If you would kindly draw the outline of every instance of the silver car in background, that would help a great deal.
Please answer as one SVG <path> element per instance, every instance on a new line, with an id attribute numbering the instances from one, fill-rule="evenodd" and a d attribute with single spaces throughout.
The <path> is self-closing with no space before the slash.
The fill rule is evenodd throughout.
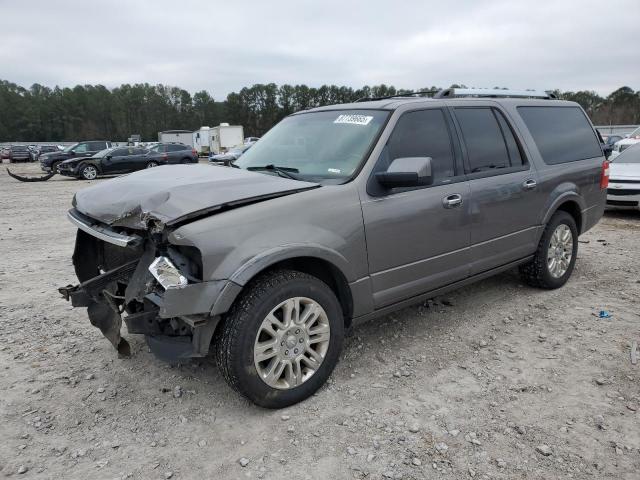
<path id="1" fill-rule="evenodd" d="M 640 210 L 640 144 L 636 144 L 627 148 L 620 153 L 610 165 L 610 176 L 609 185 L 607 191 L 607 208 L 633 210 Z"/>

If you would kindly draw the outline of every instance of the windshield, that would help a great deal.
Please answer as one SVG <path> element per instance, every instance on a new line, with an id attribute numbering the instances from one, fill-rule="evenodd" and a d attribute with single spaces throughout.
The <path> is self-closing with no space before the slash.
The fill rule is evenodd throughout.
<path id="1" fill-rule="evenodd" d="M 627 163 L 636 164 L 640 164 L 640 144 L 637 144 L 628 146 L 631 148 L 626 148 L 623 153 L 622 153 L 615 158 L 614 161 L 615 164 Z"/>
<path id="2" fill-rule="evenodd" d="M 358 168 L 383 127 L 389 112 L 377 110 L 341 110 L 312 112 L 295 115 L 285 118 L 242 155 L 234 164 L 243 169 L 256 169 L 270 165 L 287 169 L 296 169 L 295 177 L 313 182 L 326 180 L 332 183 L 341 183 L 349 179 Z"/>
<path id="3" fill-rule="evenodd" d="M 73 150 L 78 144 L 78 143 L 65 147 L 63 151 L 65 152 L 69 152 Z"/>

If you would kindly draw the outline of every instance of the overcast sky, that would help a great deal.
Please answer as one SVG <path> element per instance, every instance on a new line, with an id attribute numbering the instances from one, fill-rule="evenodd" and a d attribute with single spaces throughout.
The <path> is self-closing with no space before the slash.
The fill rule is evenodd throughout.
<path id="1" fill-rule="evenodd" d="M 577 90 L 589 89 L 605 95 L 622 85 L 640 89 L 640 0 L 496 0 L 492 1 L 370 0 L 320 0 L 216 1 L 167 0 L 140 1 L 0 0 L 0 77 L 27 87 L 34 83 L 49 85 L 103 84 L 111 88 L 122 83 L 148 82 L 175 85 L 191 91 L 206 89 L 218 100 L 223 100 L 229 92 L 257 83 L 360 86 L 384 83 L 404 88 L 415 88 L 463 83 L 469 86 Z"/>

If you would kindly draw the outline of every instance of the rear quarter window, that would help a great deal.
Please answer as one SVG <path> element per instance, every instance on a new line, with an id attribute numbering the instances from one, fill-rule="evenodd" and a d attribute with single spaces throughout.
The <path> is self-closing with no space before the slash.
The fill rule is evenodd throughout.
<path id="1" fill-rule="evenodd" d="M 520 106 L 518 111 L 530 132 L 545 164 L 558 164 L 602 156 L 602 151 L 592 127 L 583 111 L 579 107 L 529 106 Z"/>

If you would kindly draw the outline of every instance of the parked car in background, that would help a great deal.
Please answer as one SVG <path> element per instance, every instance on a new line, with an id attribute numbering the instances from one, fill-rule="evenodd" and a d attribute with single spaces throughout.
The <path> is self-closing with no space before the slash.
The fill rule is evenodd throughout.
<path id="1" fill-rule="evenodd" d="M 631 134 L 626 135 L 626 138 L 628 138 L 640 140 L 640 126 L 630 133 Z"/>
<path id="2" fill-rule="evenodd" d="M 62 175 L 74 177 L 80 179 L 92 180 L 102 175 L 108 175 L 128 173 L 147 168 L 158 166 L 158 163 L 148 158 L 147 155 L 149 151 L 140 147 L 127 146 L 129 147 L 114 147 L 103 150 L 89 157 L 77 157 L 62 161 L 57 166 L 58 173 Z"/>
<path id="3" fill-rule="evenodd" d="M 10 157 L 10 147 L 8 146 L 3 146 L 1 147 L 0 148 L 0 161 L 4 160 L 5 159 L 9 159 Z"/>
<path id="4" fill-rule="evenodd" d="M 605 208 L 608 167 L 592 124 L 578 103 L 556 100 L 545 92 L 447 89 L 431 99 L 399 96 L 310 109 L 286 117 L 234 163 L 235 168 L 198 165 L 160 168 L 121 177 L 77 192 L 68 216 L 78 229 L 73 260 L 80 284 L 58 289 L 76 307 L 85 308 L 90 320 L 123 356 L 131 353 L 130 345 L 120 332 L 124 321 L 130 334 L 144 334 L 151 352 L 166 360 L 177 361 L 208 356 L 211 345 L 220 373 L 234 389 L 263 407 L 282 408 L 310 397 L 325 383 L 338 361 L 347 328 L 518 266 L 524 282 L 548 290 L 561 287 L 570 279 L 578 254 L 578 236 L 597 224 Z"/>
<path id="5" fill-rule="evenodd" d="M 147 161 L 154 166 L 170 164 L 179 164 L 198 163 L 198 158 L 197 151 L 192 146 L 179 143 L 158 143 L 151 147 L 150 147 L 147 157 Z"/>
<path id="6" fill-rule="evenodd" d="M 88 157 L 112 146 L 111 141 L 83 141 L 67 147 L 61 151 L 49 153 L 40 156 L 39 159 L 42 170 L 48 173 L 56 171 L 58 163 L 73 157 Z"/>
<path id="7" fill-rule="evenodd" d="M 259 137 L 246 137 L 244 140 L 244 144 L 252 144 L 256 142 L 261 138 Z"/>
<path id="8" fill-rule="evenodd" d="M 233 162 L 242 156 L 246 151 L 250 149 L 253 144 L 248 144 L 240 146 L 234 147 L 230 149 L 225 153 L 215 155 L 211 153 L 209 157 L 209 162 L 214 163 L 227 165 Z"/>
<path id="9" fill-rule="evenodd" d="M 640 138 L 625 138 L 620 140 L 613 145 L 613 149 L 609 158 L 612 162 L 623 152 L 628 148 L 639 143 L 640 143 Z"/>
<path id="10" fill-rule="evenodd" d="M 10 163 L 21 162 L 27 162 L 31 160 L 31 153 L 28 146 L 22 145 L 11 145 L 9 148 L 8 156 Z"/>
<path id="11" fill-rule="evenodd" d="M 609 185 L 607 191 L 607 207 L 615 209 L 625 209 L 640 210 L 640 144 L 635 144 L 628 147 L 622 151 L 610 165 L 609 180 Z"/>
<path id="12" fill-rule="evenodd" d="M 42 145 L 38 147 L 37 160 L 39 160 L 40 156 L 50 153 L 56 153 L 60 151 L 57 145 Z"/>

